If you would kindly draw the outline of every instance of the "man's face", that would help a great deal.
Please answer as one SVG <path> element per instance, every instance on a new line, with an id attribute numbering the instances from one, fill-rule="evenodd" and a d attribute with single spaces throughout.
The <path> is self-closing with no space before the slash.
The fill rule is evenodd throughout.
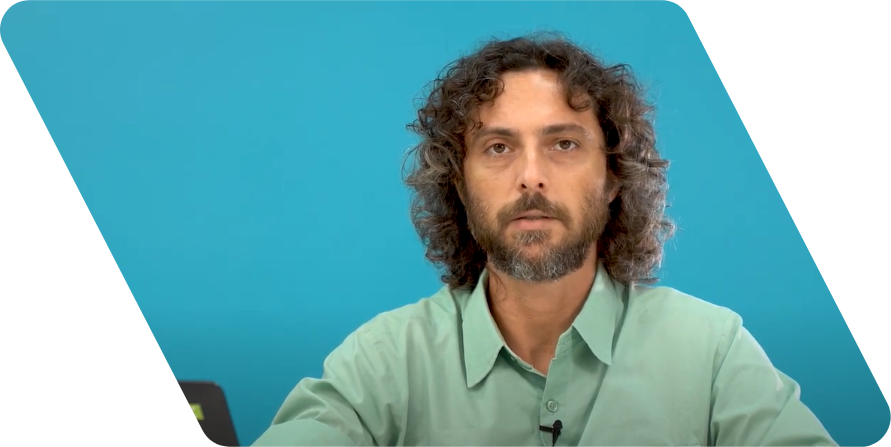
<path id="1" fill-rule="evenodd" d="M 578 269 L 593 255 L 593 249 L 607 222 L 609 204 L 615 197 L 615 190 L 607 191 L 607 173 L 603 131 L 591 109 L 578 112 L 569 107 L 555 72 L 538 70 L 508 73 L 502 77 L 504 89 L 493 104 L 485 105 L 475 112 L 482 126 L 465 136 L 467 152 L 464 162 L 465 183 L 461 188 L 472 233 L 485 251 L 492 267 L 517 279 L 530 282 L 554 281 Z"/>

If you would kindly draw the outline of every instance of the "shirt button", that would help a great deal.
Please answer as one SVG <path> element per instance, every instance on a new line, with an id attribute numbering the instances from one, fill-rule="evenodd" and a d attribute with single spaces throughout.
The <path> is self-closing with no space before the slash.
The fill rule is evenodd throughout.
<path id="1" fill-rule="evenodd" d="M 553 400 L 551 400 L 547 402 L 546 407 L 549 412 L 554 413 L 558 410 L 559 406 L 557 402 Z"/>

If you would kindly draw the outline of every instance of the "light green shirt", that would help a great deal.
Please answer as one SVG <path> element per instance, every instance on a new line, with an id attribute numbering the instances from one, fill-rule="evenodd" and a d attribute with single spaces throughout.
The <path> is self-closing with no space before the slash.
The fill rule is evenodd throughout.
<path id="1" fill-rule="evenodd" d="M 571 328 L 561 336 L 546 378 L 514 355 L 504 343 L 488 309 L 485 288 L 486 271 L 475 289 L 450 290 L 446 287 L 430 298 L 377 316 L 353 333 L 325 361 L 322 379 L 304 378 L 287 398 L 270 428 L 256 441 L 256 445 L 357 445 L 552 446 L 552 434 L 539 429 L 560 420 L 564 426 L 556 445 L 672 446 L 836 445 L 811 411 L 799 399 L 799 385 L 773 367 L 767 356 L 733 312 L 664 287 L 627 287 L 609 278 L 601 266 L 587 300 Z"/>

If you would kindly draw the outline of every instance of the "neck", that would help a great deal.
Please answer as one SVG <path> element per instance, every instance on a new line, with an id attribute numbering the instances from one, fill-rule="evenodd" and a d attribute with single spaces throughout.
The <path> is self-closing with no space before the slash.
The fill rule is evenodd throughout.
<path id="1" fill-rule="evenodd" d="M 593 253 L 581 268 L 556 281 L 550 282 L 534 283 L 517 280 L 489 267 L 489 280 L 487 284 L 487 292 L 493 317 L 508 347 L 518 356 L 543 374 L 547 374 L 548 367 L 555 354 L 556 346 L 560 336 L 569 329 L 585 302 L 595 279 L 597 267 L 596 257 Z"/>

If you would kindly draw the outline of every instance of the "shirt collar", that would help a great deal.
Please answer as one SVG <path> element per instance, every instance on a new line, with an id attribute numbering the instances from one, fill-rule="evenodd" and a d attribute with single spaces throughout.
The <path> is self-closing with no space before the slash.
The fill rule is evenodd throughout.
<path id="1" fill-rule="evenodd" d="M 464 306 L 462 328 L 465 370 L 467 386 L 472 387 L 482 381 L 492 369 L 499 354 L 505 346 L 503 338 L 491 315 L 486 294 L 486 283 L 488 271 L 484 270 Z M 621 297 L 621 284 L 616 284 L 600 264 L 598 268 L 594 283 L 580 312 L 572 326 L 595 356 L 606 365 L 610 365 L 612 361 L 614 334 L 623 308 Z"/>

